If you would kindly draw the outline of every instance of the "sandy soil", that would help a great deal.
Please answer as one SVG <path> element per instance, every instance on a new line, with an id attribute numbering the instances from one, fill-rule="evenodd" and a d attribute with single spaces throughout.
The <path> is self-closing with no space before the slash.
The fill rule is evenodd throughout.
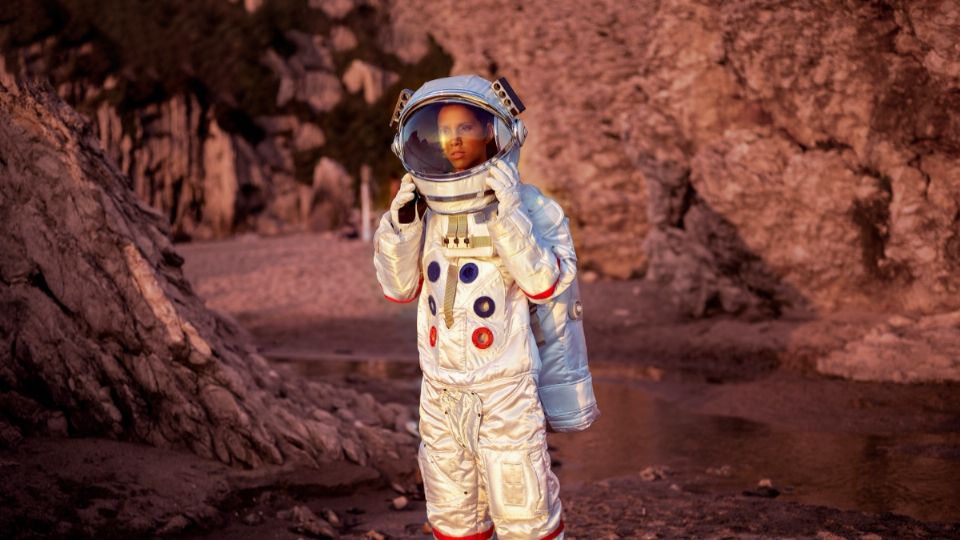
<path id="1" fill-rule="evenodd" d="M 418 491 L 402 493 L 408 499 L 402 511 L 391 507 L 400 490 L 371 469 L 340 464 L 323 471 L 235 471 L 187 454 L 120 442 L 93 440 L 26 440 L 15 449 L 0 452 L 0 538 L 128 538 L 158 533 L 177 538 L 292 538 L 318 536 L 304 530 L 293 509 L 304 506 L 321 516 L 337 515 L 340 538 L 376 538 L 371 530 L 390 538 L 424 538 L 423 496 Z M 956 385 L 904 385 L 860 383 L 819 376 L 812 367 L 817 356 L 865 333 L 884 314 L 839 314 L 826 319 L 801 318 L 761 321 L 726 319 L 687 322 L 670 310 L 669 301 L 644 282 L 597 282 L 583 284 L 588 341 L 595 378 L 632 381 L 641 391 L 691 412 L 742 418 L 798 430 L 871 435 L 893 433 L 960 433 L 960 388 Z M 186 261 L 185 272 L 208 306 L 238 320 L 253 335 L 264 354 L 306 375 L 337 381 L 377 395 L 382 400 L 416 406 L 415 308 L 384 301 L 373 276 L 371 246 L 330 235 L 302 235 L 269 239 L 247 236 L 223 242 L 177 246 Z M 960 537 L 960 525 L 926 523 L 900 516 L 838 510 L 712 489 L 702 469 L 656 470 L 574 487 L 564 492 L 568 538 L 943 538 Z M 960 447 L 930 449 L 960 460 Z"/>

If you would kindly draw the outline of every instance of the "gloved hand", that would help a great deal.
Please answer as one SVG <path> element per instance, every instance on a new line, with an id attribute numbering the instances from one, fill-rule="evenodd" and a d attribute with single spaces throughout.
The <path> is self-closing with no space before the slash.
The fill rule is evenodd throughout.
<path id="1" fill-rule="evenodd" d="M 519 183 L 520 183 L 518 170 L 515 166 L 499 159 L 489 170 L 488 176 L 485 183 L 493 190 L 498 201 L 499 201 L 497 214 L 502 215 L 520 206 Z"/>
<path id="2" fill-rule="evenodd" d="M 391 218 L 395 226 L 411 223 L 415 221 L 417 212 L 415 208 L 416 188 L 411 175 L 407 172 L 401 180 L 401 185 L 391 204 L 390 208 Z"/>

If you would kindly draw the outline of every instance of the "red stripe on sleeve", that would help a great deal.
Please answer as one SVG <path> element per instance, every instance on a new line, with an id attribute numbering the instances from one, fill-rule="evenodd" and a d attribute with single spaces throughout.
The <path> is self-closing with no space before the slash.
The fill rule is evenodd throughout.
<path id="1" fill-rule="evenodd" d="M 560 260 L 558 256 L 557 261 L 558 271 L 558 275 L 557 279 L 551 287 L 545 291 L 541 293 L 534 295 L 529 294 L 525 290 L 524 293 L 531 299 L 536 300 L 549 298 L 554 292 L 559 282 L 560 276 Z"/>
<path id="2" fill-rule="evenodd" d="M 411 298 L 404 300 L 396 299 L 384 294 L 384 297 L 388 300 L 396 303 L 403 304 L 411 302 L 418 297 L 421 291 L 423 282 L 423 278 L 421 275 L 418 286 L 416 291 Z"/>

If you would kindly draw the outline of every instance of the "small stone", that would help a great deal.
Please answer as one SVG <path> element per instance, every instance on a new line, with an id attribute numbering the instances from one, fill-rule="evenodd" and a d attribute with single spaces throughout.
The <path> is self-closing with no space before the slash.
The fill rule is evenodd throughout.
<path id="1" fill-rule="evenodd" d="M 295 506 L 291 512 L 291 517 L 297 531 L 305 533 L 316 538 L 336 538 L 338 535 L 331 525 L 321 518 L 317 516 L 310 509 L 305 506 Z"/>
<path id="2" fill-rule="evenodd" d="M 666 477 L 666 472 L 664 467 L 658 466 L 649 466 L 638 473 L 641 479 L 648 482 L 662 479 Z"/>
<path id="3" fill-rule="evenodd" d="M 157 534 L 162 536 L 179 532 L 185 529 L 190 523 L 186 516 L 179 514 L 170 519 L 164 526 L 157 531 Z"/>
<path id="4" fill-rule="evenodd" d="M 581 275 L 581 281 L 584 283 L 592 283 L 596 282 L 599 278 L 599 274 L 597 272 L 590 270 L 586 270 Z"/>
<path id="5" fill-rule="evenodd" d="M 404 509 L 408 506 L 409 502 L 408 498 L 402 495 L 397 497 L 392 500 L 392 508 L 399 511 Z"/>
<path id="6" fill-rule="evenodd" d="M 0 421 L 0 448 L 15 448 L 22 442 L 23 438 L 21 431 L 15 426 L 2 421 Z"/>
<path id="7" fill-rule="evenodd" d="M 342 522 L 338 515 L 333 510 L 324 508 L 322 511 L 323 517 L 334 527 L 339 528 L 342 526 Z"/>
<path id="8" fill-rule="evenodd" d="M 774 498 L 779 496 L 780 492 L 778 489 L 774 488 L 771 480 L 767 478 L 759 480 L 756 490 L 747 490 L 743 492 L 743 495 L 747 496 L 769 498 Z"/>
<path id="9" fill-rule="evenodd" d="M 730 465 L 725 465 L 718 467 L 709 467 L 706 471 L 707 474 L 720 477 L 730 477 L 732 474 L 732 469 Z"/>
<path id="10" fill-rule="evenodd" d="M 48 435 L 56 437 L 67 437 L 69 433 L 68 430 L 68 424 L 66 418 L 62 412 L 54 411 L 47 419 L 46 426 Z"/>
<path id="11" fill-rule="evenodd" d="M 370 530 L 365 534 L 364 538 L 370 540 L 386 540 L 387 537 L 382 533 L 375 530 Z"/>
<path id="12" fill-rule="evenodd" d="M 242 522 L 246 525 L 253 526 L 261 524 L 264 520 L 261 514 L 257 512 L 252 512 L 247 514 L 242 518 Z"/>
<path id="13" fill-rule="evenodd" d="M 895 315 L 887 320 L 887 324 L 894 328 L 903 328 L 912 325 L 915 321 L 905 316 L 901 315 Z"/>
<path id="14" fill-rule="evenodd" d="M 395 491 L 400 494 L 405 494 L 408 492 L 407 491 L 403 486 L 396 482 L 392 482 L 391 484 L 391 488 Z"/>

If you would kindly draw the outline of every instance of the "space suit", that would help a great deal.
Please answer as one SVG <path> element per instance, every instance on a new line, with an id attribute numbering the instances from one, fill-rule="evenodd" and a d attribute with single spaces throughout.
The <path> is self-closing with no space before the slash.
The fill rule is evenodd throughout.
<path id="1" fill-rule="evenodd" d="M 545 435 L 545 419 L 561 430 L 579 430 L 589 425 L 598 414 L 583 350 L 578 352 L 574 343 L 582 343 L 575 253 L 562 208 L 534 187 L 520 182 L 516 161 L 527 131 L 517 116 L 524 107 L 504 79 L 492 83 L 474 75 L 432 80 L 414 93 L 403 92 L 392 119 L 400 126 L 393 147 L 408 171 L 388 212 L 383 215 L 374 237 L 376 274 L 386 298 L 401 303 L 418 301 L 418 349 L 422 373 L 419 463 L 425 486 L 428 518 L 437 539 L 563 538 L 559 482 L 551 470 Z M 542 334 L 559 331 L 575 337 L 545 339 Z M 544 365 L 538 344 L 554 359 Z"/>

